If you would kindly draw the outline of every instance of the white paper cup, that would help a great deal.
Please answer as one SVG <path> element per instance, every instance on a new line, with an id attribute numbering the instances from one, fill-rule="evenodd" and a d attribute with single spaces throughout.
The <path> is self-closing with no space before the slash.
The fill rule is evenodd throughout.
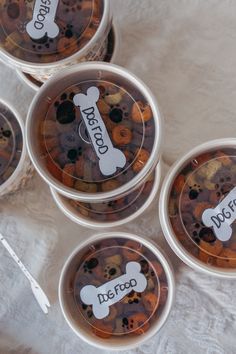
<path id="1" fill-rule="evenodd" d="M 76 65 L 56 75 L 47 82 L 36 95 L 29 110 L 26 126 L 28 150 L 33 163 L 41 176 L 47 183 L 65 197 L 83 202 L 93 202 L 110 201 L 126 195 L 139 187 L 155 168 L 159 161 L 161 152 L 162 124 L 161 118 L 155 98 L 143 82 L 125 69 L 115 65 L 99 62 L 91 62 Z M 97 105 L 93 103 L 97 117 L 91 124 L 98 124 L 94 129 L 80 113 L 80 108 L 75 103 L 76 92 L 81 89 L 87 96 L 90 89 L 99 93 L 98 101 L 102 106 L 96 109 Z M 78 168 L 84 164 L 83 171 L 68 172 L 67 167 L 75 168 L 75 163 L 78 163 Z M 107 151 L 98 152 L 101 142 Z M 66 183 L 67 177 L 72 178 L 72 182 Z M 75 157 L 71 157 L 71 149 Z M 103 129 L 103 134 L 99 131 Z"/>
<path id="2" fill-rule="evenodd" d="M 236 178 L 235 166 L 236 156 L 236 138 L 226 138 L 211 141 L 196 147 L 181 158 L 171 167 L 164 181 L 160 197 L 159 212 L 162 228 L 167 241 L 173 250 L 181 260 L 194 269 L 212 275 L 227 278 L 236 278 L 236 259 L 234 209 L 231 205 L 231 199 L 234 200 L 234 189 Z M 223 209 L 226 217 L 221 218 Z M 226 234 L 230 229 L 233 234 Z M 179 175 L 185 176 L 180 178 Z"/>
<path id="3" fill-rule="evenodd" d="M 0 185 L 0 198 L 8 194 L 13 193 L 19 189 L 24 187 L 28 179 L 32 177 L 33 171 L 33 167 L 27 154 L 26 147 L 24 127 L 24 124 L 22 119 L 12 106 L 0 99 L 0 168 L 1 172 L 0 177 L 1 184 Z"/>
<path id="4" fill-rule="evenodd" d="M 145 188 L 145 184 L 139 188 L 138 193 L 132 201 L 125 208 L 119 209 L 108 215 L 107 217 L 115 215 L 118 219 L 115 221 L 96 221 L 96 217 L 97 213 L 94 212 L 91 216 L 86 216 L 79 212 L 75 206 L 73 201 L 66 198 L 62 196 L 55 190 L 51 187 L 51 192 L 55 202 L 61 211 L 71 220 L 82 226 L 91 228 L 92 229 L 99 229 L 110 228 L 120 226 L 132 221 L 138 217 L 141 216 L 144 211 L 149 208 L 156 196 L 160 185 L 161 175 L 161 163 L 159 163 L 155 171 L 153 178 L 153 183 L 150 192 L 143 193 L 143 189 Z M 102 209 L 98 214 L 105 218 L 104 209 Z M 136 210 L 131 213 L 130 214 L 129 209 L 135 207 Z M 102 207 L 107 208 L 107 202 L 106 206 L 99 204 L 100 208 Z M 121 212 L 127 215 L 124 217 L 120 216 Z M 84 211 L 89 213 L 85 206 Z M 142 202 L 141 206 L 135 206 L 140 204 Z"/>
<path id="5" fill-rule="evenodd" d="M 153 243 L 138 236 L 125 233 L 112 232 L 96 235 L 83 243 L 70 255 L 63 268 L 59 284 L 59 299 L 62 312 L 67 322 L 76 335 L 89 344 L 101 349 L 116 350 L 128 350 L 137 347 L 157 333 L 166 321 L 172 307 L 174 295 L 174 279 L 171 267 L 165 256 Z M 109 303 L 108 314 L 104 312 L 107 303 L 100 301 L 100 304 L 95 301 L 103 295 L 98 295 L 100 291 L 107 289 L 112 299 Z M 85 286 L 96 284 L 95 290 L 84 299 L 86 291 Z M 122 284 L 129 284 L 130 290 L 124 291 L 124 287 L 118 288 Z M 133 290 L 137 285 L 141 289 L 138 297 Z M 103 269 L 106 273 L 108 267 L 111 271 L 107 277 L 103 278 Z M 150 295 L 153 300 L 152 305 L 148 305 L 146 301 Z M 93 307 L 84 303 L 92 302 L 97 303 Z M 118 262 L 114 265 L 109 264 L 111 259 Z M 139 248 L 136 252 L 132 249 L 132 245 Z M 113 286 L 116 291 L 112 296 Z M 159 300 L 157 299 L 155 294 L 159 294 Z M 92 293 L 96 298 L 91 298 Z"/>

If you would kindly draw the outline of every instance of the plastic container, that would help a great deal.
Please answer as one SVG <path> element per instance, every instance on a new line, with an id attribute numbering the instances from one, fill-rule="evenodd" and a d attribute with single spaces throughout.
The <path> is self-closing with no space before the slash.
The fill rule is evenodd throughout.
<path id="1" fill-rule="evenodd" d="M 165 179 L 161 192 L 159 210 L 163 231 L 168 242 L 176 254 L 187 264 L 197 270 L 213 275 L 230 278 L 236 278 L 236 188 L 236 139 L 228 138 L 208 142 L 193 149 L 173 165 Z"/>
<path id="2" fill-rule="evenodd" d="M 2 100 L 0 100 L 0 197 L 4 196 L 7 194 L 12 193 L 23 187 L 28 179 L 32 176 L 33 168 L 27 155 L 23 121 L 18 114 L 9 104 Z"/>
<path id="3" fill-rule="evenodd" d="M 161 118 L 155 99 L 147 87 L 131 73 L 120 67 L 110 64 L 98 62 L 91 62 L 76 65 L 56 75 L 47 82 L 36 95 L 30 107 L 26 125 L 28 150 L 31 158 L 37 170 L 47 183 L 65 197 L 83 202 L 97 202 L 114 200 L 123 197 L 139 187 L 153 171 L 160 158 L 161 134 Z"/>
<path id="4" fill-rule="evenodd" d="M 117 25 L 113 22 L 112 27 L 108 35 L 108 37 L 106 55 L 103 60 L 103 61 L 112 63 L 116 63 L 117 57 L 118 59 L 118 55 L 120 44 L 120 35 L 119 30 Z M 39 89 L 43 84 L 43 82 L 37 80 L 36 78 L 29 74 L 25 73 L 19 69 L 17 69 L 17 73 L 19 77 L 22 81 L 33 89 L 33 90 L 38 91 Z"/>
<path id="5" fill-rule="evenodd" d="M 61 211 L 73 221 L 81 225 L 94 229 L 109 228 L 119 226 L 129 222 L 141 215 L 152 203 L 157 193 L 160 184 L 161 174 L 161 164 L 159 164 L 155 171 L 141 187 L 129 194 L 124 198 L 114 200 L 110 202 L 92 203 L 85 203 L 69 199 L 60 195 L 51 187 L 51 191 L 54 199 Z"/>
<path id="6" fill-rule="evenodd" d="M 52 2 L 42 2 L 41 0 L 29 1 L 19 0 L 15 2 L 8 0 L 3 0 L 0 5 L 0 16 L 1 20 L 0 33 L 0 58 L 6 63 L 34 76 L 38 81 L 44 81 L 54 73 L 69 65 L 82 61 L 97 60 L 103 60 L 106 55 L 107 37 L 111 27 L 111 17 L 109 0 L 83 0 L 79 1 L 71 0 L 56 0 Z"/>
<path id="7" fill-rule="evenodd" d="M 172 270 L 168 262 L 162 253 L 153 243 L 135 235 L 114 232 L 94 236 L 79 246 L 70 256 L 66 262 L 61 274 L 59 286 L 59 298 L 62 311 L 67 323 L 78 336 L 88 343 L 99 348 L 113 350 L 127 350 L 136 347 L 153 336 L 163 326 L 170 312 L 174 296 L 174 280 Z"/>

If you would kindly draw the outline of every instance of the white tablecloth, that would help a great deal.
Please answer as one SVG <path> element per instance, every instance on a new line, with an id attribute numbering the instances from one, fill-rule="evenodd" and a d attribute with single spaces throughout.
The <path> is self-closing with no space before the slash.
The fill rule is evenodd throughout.
<path id="1" fill-rule="evenodd" d="M 165 120 L 164 159 L 168 168 L 179 156 L 197 144 L 213 138 L 235 136 L 236 130 L 236 0 L 114 0 L 115 16 L 119 21 L 123 38 L 120 50 L 121 56 L 119 63 L 130 69 L 146 82 L 158 99 Z M 59 308 L 57 293 L 58 279 L 61 268 L 68 255 L 79 242 L 95 232 L 78 226 L 67 219 L 56 207 L 46 184 L 36 175 L 25 189 L 0 204 L 0 231 L 4 234 L 49 296 L 52 305 L 48 317 L 43 314 L 32 296 L 27 281 L 17 268 L 4 249 L 0 245 L 0 354 L 50 354 L 105 353 L 87 345 L 75 336 L 65 322 Z M 137 232 L 145 237 L 150 237 L 163 247 L 173 262 L 177 279 L 176 299 L 172 312 L 164 328 L 151 340 L 139 348 L 133 353 L 184 354 L 234 354 L 236 350 L 236 282 L 231 280 L 220 280 L 193 271 L 179 261 L 166 244 L 162 234 L 157 216 L 158 204 L 157 199 L 151 209 L 135 222 L 118 229 L 133 232 Z M 14 104 L 24 118 L 34 93 L 19 81 L 14 71 L 0 64 L 0 96 Z"/>

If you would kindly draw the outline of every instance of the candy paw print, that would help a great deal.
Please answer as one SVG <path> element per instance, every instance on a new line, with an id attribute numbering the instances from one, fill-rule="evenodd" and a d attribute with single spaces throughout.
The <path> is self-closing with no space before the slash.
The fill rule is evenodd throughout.
<path id="1" fill-rule="evenodd" d="M 57 50 L 59 53 L 63 53 L 69 56 L 70 55 L 74 52 L 75 44 L 76 46 L 76 38 L 74 29 L 73 25 L 68 24 L 67 26 L 63 27 L 63 28 L 60 33 L 61 34 L 61 38 L 59 40 L 57 44 Z"/>
<path id="2" fill-rule="evenodd" d="M 85 262 L 83 266 L 84 273 L 87 273 L 92 274 L 94 269 L 97 267 L 99 262 L 98 262 L 97 258 L 91 258 L 90 260 L 86 261 Z"/>
<path id="3" fill-rule="evenodd" d="M 129 320 L 127 317 L 123 317 L 125 318 L 122 318 L 122 327 L 123 327 L 125 331 L 129 331 L 133 329 L 134 325 L 134 321 L 133 319 Z"/>
<path id="4" fill-rule="evenodd" d="M 192 237 L 195 243 L 199 244 L 201 240 L 209 243 L 213 242 L 216 240 L 216 236 L 215 236 L 213 231 L 211 228 L 207 227 L 202 223 L 195 223 L 194 225 L 194 229 L 192 233 Z"/>
<path id="5" fill-rule="evenodd" d="M 224 178 L 220 178 L 219 182 L 215 185 L 216 191 L 217 198 L 218 197 L 225 196 L 227 194 L 234 188 L 234 186 L 231 180 L 231 178 L 232 177 L 228 176 Z"/>
<path id="6" fill-rule="evenodd" d="M 74 35 L 73 25 L 69 24 L 67 24 L 61 31 L 61 35 L 66 38 L 72 38 Z"/>
<path id="7" fill-rule="evenodd" d="M 122 320 L 122 327 L 123 327 L 125 332 L 130 332 L 134 331 L 137 334 L 141 334 L 145 332 L 148 328 L 149 327 L 148 320 L 147 316 L 143 313 L 137 313 L 133 315 L 132 315 L 127 318 L 128 317 L 124 317 Z"/>
<path id="8" fill-rule="evenodd" d="M 110 264 L 106 265 L 106 266 L 104 270 L 104 277 L 108 280 L 112 279 L 120 275 L 121 274 L 120 267 L 118 265 L 114 264 Z"/>
<path id="9" fill-rule="evenodd" d="M 127 303 L 131 305 L 132 304 L 137 304 L 139 303 L 141 298 L 141 294 L 133 291 L 131 293 L 127 295 L 124 299 L 124 303 Z"/>
<path id="10" fill-rule="evenodd" d="M 75 107 L 73 102 L 73 98 L 75 94 L 72 91 L 69 95 L 65 93 L 62 94 L 60 98 L 60 101 L 56 101 L 54 104 L 54 105 L 56 109 L 56 118 L 59 123 L 63 125 L 71 123 L 76 119 L 76 112 Z"/>
<path id="11" fill-rule="evenodd" d="M 112 105 L 111 108 L 109 115 L 110 120 L 115 123 L 119 123 L 123 120 L 127 119 L 128 115 L 129 117 L 129 112 L 128 108 L 125 104 L 121 105 L 119 104 L 115 104 L 117 105 Z"/>
<path id="12" fill-rule="evenodd" d="M 201 186 L 196 184 L 193 184 L 195 185 L 189 187 L 190 191 L 189 192 L 189 199 L 193 200 L 198 198 L 199 195 L 202 191 Z"/>
<path id="13" fill-rule="evenodd" d="M 53 44 L 54 43 L 54 39 L 50 38 L 45 34 L 42 38 L 38 39 L 32 39 L 33 43 L 32 45 L 32 49 L 33 49 L 40 52 L 41 51 L 46 52 L 47 50 L 51 50 L 51 48 L 50 48 Z"/>

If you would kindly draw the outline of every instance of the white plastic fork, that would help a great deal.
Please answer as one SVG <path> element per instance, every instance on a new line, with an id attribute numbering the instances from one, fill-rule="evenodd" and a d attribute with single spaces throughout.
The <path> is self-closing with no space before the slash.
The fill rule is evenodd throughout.
<path id="1" fill-rule="evenodd" d="M 29 281 L 31 286 L 32 291 L 39 305 L 44 313 L 46 314 L 48 313 L 48 309 L 50 305 L 49 301 L 46 295 L 39 285 L 29 272 L 24 265 L 20 260 L 11 247 L 5 239 L 1 233 L 0 235 L 0 240 L 3 245 L 8 252 L 18 265 L 22 271 Z"/>

